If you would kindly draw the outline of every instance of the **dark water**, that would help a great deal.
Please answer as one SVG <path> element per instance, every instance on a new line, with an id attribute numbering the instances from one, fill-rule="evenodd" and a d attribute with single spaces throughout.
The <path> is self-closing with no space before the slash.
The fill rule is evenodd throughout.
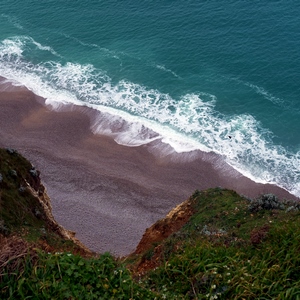
<path id="1" fill-rule="evenodd" d="M 299 196 L 300 192 L 300 33 L 300 2 L 294 0 L 280 1 L 116 1 L 57 1 L 14 1 L 2 0 L 0 4 L 0 75 L 23 84 L 52 103 L 74 102 L 83 105 L 89 105 L 106 113 L 107 118 L 100 123 L 95 120 L 94 131 L 113 135 L 117 142 L 132 146 L 143 144 L 158 138 L 173 146 L 177 153 L 197 149 L 219 153 L 233 166 L 249 177 L 257 181 L 274 183 Z"/>

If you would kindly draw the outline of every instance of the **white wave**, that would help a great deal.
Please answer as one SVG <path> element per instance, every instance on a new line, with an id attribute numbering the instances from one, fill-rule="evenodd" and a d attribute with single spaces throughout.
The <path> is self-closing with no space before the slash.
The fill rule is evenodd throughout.
<path id="1" fill-rule="evenodd" d="M 2 41 L 0 45 L 0 75 L 20 82 L 26 86 L 35 93 L 47 99 L 47 104 L 51 104 L 55 109 L 59 109 L 62 103 L 72 103 L 89 106 L 102 112 L 102 117 L 94 121 L 92 128 L 93 132 L 111 135 L 118 143 L 130 146 L 137 146 L 158 140 L 170 145 L 177 153 L 192 151 L 198 149 L 208 152 L 212 151 L 221 155 L 231 165 L 245 175 L 258 182 L 267 183 L 274 183 L 300 196 L 300 154 L 289 152 L 281 146 L 272 144 L 272 134 L 265 129 L 250 115 L 225 116 L 215 111 L 216 96 L 204 93 L 184 95 L 177 99 L 173 99 L 170 95 L 124 80 L 114 85 L 108 75 L 90 65 L 83 65 L 69 62 L 65 64 L 55 61 L 42 62 L 34 65 L 23 57 L 24 48 L 30 43 L 35 45 L 35 40 L 15 38 Z"/>
<path id="2" fill-rule="evenodd" d="M 61 56 L 55 51 L 54 50 L 54 49 L 49 46 L 45 46 L 35 41 L 34 39 L 30 38 L 29 39 L 30 43 L 31 42 L 38 47 L 38 49 L 45 51 L 49 51 L 50 52 L 54 55 L 61 58 L 63 56 Z"/>
<path id="3" fill-rule="evenodd" d="M 3 59 L 5 55 L 7 60 L 7 58 L 11 58 L 14 60 L 11 62 L 19 62 L 19 59 L 23 57 L 22 56 L 23 52 L 27 49 L 29 45 L 35 45 L 38 50 L 47 51 L 51 53 L 55 56 L 61 58 L 61 57 L 54 49 L 49 46 L 43 45 L 37 42 L 32 38 L 27 36 L 14 36 L 16 37 L 8 38 L 6 39 L 1 42 L 0 51 L 1 49 L 0 55 L 1 59 Z"/>
<path id="4" fill-rule="evenodd" d="M 133 147 L 138 146 L 152 142 L 157 139 L 161 138 L 157 133 L 148 128 L 137 119 L 139 118 L 130 116 L 131 115 L 126 116 L 125 117 L 126 113 L 120 114 L 117 110 L 113 115 L 111 109 L 107 112 L 101 114 L 101 118 L 95 120 L 91 127 L 93 132 L 108 135 L 114 137 L 115 141 L 120 144 Z M 103 110 L 105 111 L 105 107 Z M 124 120 L 127 119 L 127 121 Z"/>
<path id="5" fill-rule="evenodd" d="M 1 42 L 1 48 L 0 46 L 1 53 L 0 51 L 0 56 L 2 60 L 5 59 L 9 61 L 11 57 L 15 56 L 15 58 L 14 58 L 16 61 L 16 63 L 18 59 L 22 57 L 23 49 L 23 43 L 20 39 L 14 38 L 12 39 L 6 39 Z"/>

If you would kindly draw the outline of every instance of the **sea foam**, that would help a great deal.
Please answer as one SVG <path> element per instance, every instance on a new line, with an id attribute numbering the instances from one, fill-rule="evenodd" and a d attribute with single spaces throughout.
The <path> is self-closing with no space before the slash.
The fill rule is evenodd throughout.
<path id="1" fill-rule="evenodd" d="M 129 146 L 137 146 L 159 140 L 163 143 L 170 145 L 177 153 L 199 150 L 207 152 L 212 151 L 220 155 L 225 161 L 243 174 L 257 182 L 277 184 L 300 197 L 300 153 L 291 153 L 283 147 L 272 142 L 272 133 L 266 129 L 252 116 L 248 114 L 232 115 L 224 115 L 216 110 L 216 104 L 218 100 L 214 95 L 206 93 L 192 93 L 183 95 L 175 99 L 168 94 L 124 79 L 114 84 L 106 72 L 96 68 L 90 64 L 83 65 L 75 62 L 63 62 L 59 54 L 49 46 L 40 44 L 30 37 L 21 36 L 3 40 L 0 45 L 0 75 L 7 78 L 21 83 L 36 94 L 46 99 L 46 104 L 50 105 L 55 109 L 61 109 L 62 104 L 72 103 L 89 107 L 101 111 L 101 118 L 93 120 L 91 127 L 94 133 L 106 134 L 112 136 L 118 143 Z M 52 60 L 42 61 L 38 63 L 32 63 L 30 56 L 31 51 L 47 51 L 51 56 Z"/>

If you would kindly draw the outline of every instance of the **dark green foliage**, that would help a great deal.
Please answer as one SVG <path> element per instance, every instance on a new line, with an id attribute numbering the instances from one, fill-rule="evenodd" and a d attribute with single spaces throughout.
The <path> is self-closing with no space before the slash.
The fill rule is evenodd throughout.
<path id="1" fill-rule="evenodd" d="M 31 164 L 14 150 L 10 149 L 6 150 L 4 149 L 0 149 L 0 171 L 2 179 L 0 185 L 0 225 L 0 229 L 1 233 L 6 234 L 16 231 L 18 231 L 22 228 L 27 227 L 25 228 L 41 227 L 45 225 L 43 219 L 43 210 L 38 200 L 26 188 L 29 184 L 33 186 L 37 185 L 37 178 L 32 175 L 31 172 L 33 168 Z M 7 230 L 1 230 L 1 228 L 5 228 Z"/>
<path id="2" fill-rule="evenodd" d="M 130 256 L 127 261 L 128 265 L 155 260 L 155 269 L 131 274 L 125 266 L 109 254 L 87 259 L 68 253 L 49 254 L 30 248 L 27 256 L 13 255 L 1 260 L 0 271 L 0 299 L 248 299 L 300 299 L 300 203 L 286 200 L 281 201 L 271 194 L 263 195 L 257 199 L 249 199 L 239 196 L 236 192 L 220 188 L 203 191 L 196 191 L 190 199 L 194 213 L 186 225 L 163 241 L 155 244 L 138 257 Z M 8 236 L 18 233 L 29 241 L 45 241 L 54 248 L 65 249 L 61 246 L 73 243 L 59 239 L 48 227 L 38 201 L 26 188 L 28 182 L 39 193 L 39 174 L 28 161 L 23 158 L 15 151 L 11 149 L 6 150 L 0 149 L 0 234 Z M 138 282 L 131 278 L 138 278 Z"/>
<path id="3" fill-rule="evenodd" d="M 32 261 L 29 256 L 24 260 L 25 267 L 23 271 L 19 273 L 17 269 L 15 273 L 5 273 L 4 269 L 0 281 L 0 298 L 3 299 L 154 299 L 154 294 L 140 287 L 133 281 L 129 272 L 125 267 L 117 263 L 115 259 L 109 254 L 103 254 L 99 258 L 85 259 L 79 256 L 75 256 L 69 253 L 62 253 L 52 254 L 40 253 L 38 260 Z"/>
<path id="4" fill-rule="evenodd" d="M 249 201 L 232 191 L 224 190 L 218 188 L 196 193 L 190 198 L 197 211 L 190 220 L 178 233 L 174 234 L 162 243 L 162 262 L 160 267 L 148 273 L 144 278 L 144 284 L 166 299 L 300 299 L 300 258 L 299 254 L 300 236 L 299 210 L 289 210 L 289 205 L 296 205 L 285 200 L 284 205 L 276 199 L 276 209 L 262 206 L 259 210 L 249 211 Z M 270 196 L 261 196 L 258 200 L 265 199 L 270 200 Z"/>
<path id="5" fill-rule="evenodd" d="M 20 236 L 29 241 L 34 243 L 41 242 L 55 249 L 66 249 L 72 251 L 79 248 L 73 242 L 62 239 L 49 224 L 49 220 L 46 218 L 44 210 L 37 196 L 43 194 L 45 188 L 40 184 L 39 172 L 32 166 L 30 162 L 23 157 L 16 151 L 12 149 L 0 149 L 0 213 L 0 234 L 5 236 L 14 235 Z"/>

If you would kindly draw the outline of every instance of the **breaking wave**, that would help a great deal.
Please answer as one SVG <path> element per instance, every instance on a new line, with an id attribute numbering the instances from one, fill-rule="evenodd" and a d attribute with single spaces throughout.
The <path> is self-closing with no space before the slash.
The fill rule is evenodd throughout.
<path id="1" fill-rule="evenodd" d="M 299 196 L 300 192 L 300 152 L 294 153 L 288 151 L 283 147 L 272 142 L 272 133 L 265 128 L 250 114 L 226 115 L 219 113 L 216 109 L 216 104 L 218 100 L 214 95 L 206 93 L 192 93 L 183 95 L 175 99 L 168 94 L 124 79 L 114 84 L 106 72 L 89 64 L 84 65 L 66 61 L 50 46 L 40 44 L 30 37 L 26 36 L 19 36 L 3 40 L 0 44 L 0 75 L 7 78 L 21 83 L 36 94 L 45 98 L 47 103 L 57 109 L 61 104 L 72 103 L 79 105 L 89 106 L 102 112 L 102 117 L 93 121 L 92 128 L 93 132 L 112 136 L 118 143 L 129 146 L 137 146 L 157 140 L 170 145 L 177 153 L 195 150 L 212 151 L 220 155 L 232 166 L 245 175 L 258 182 L 276 184 Z M 37 62 L 31 58 L 38 57 L 39 52 L 47 52 L 47 60 Z M 165 72 L 173 72 L 160 65 L 156 67 Z M 264 90 L 251 86 L 258 92 L 266 94 Z M 280 100 L 272 98 L 272 102 Z"/>

